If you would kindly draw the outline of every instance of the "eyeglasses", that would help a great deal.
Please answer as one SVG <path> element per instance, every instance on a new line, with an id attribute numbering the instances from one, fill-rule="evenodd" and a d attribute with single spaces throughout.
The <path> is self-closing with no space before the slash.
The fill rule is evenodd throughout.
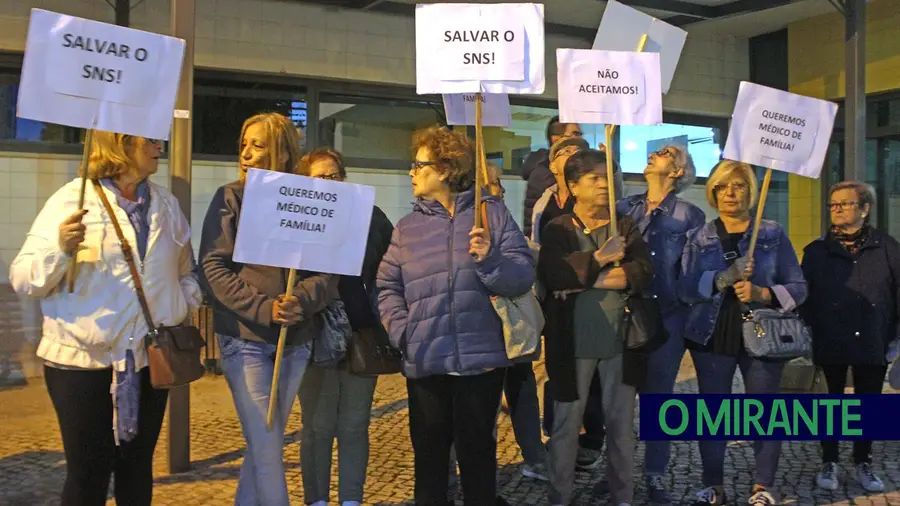
<path id="1" fill-rule="evenodd" d="M 566 137 L 573 137 L 580 138 L 584 135 L 582 131 L 574 131 L 567 134 L 566 133 Z"/>
<path id="2" fill-rule="evenodd" d="M 666 147 L 665 147 L 657 151 L 656 150 L 656 155 L 662 157 L 670 157 L 674 158 L 676 156 L 675 155 L 670 148 Z"/>
<path id="3" fill-rule="evenodd" d="M 341 175 L 338 173 L 331 173 L 329 174 L 325 174 L 318 176 L 316 178 L 334 181 L 341 181 L 342 179 Z"/>
<path id="4" fill-rule="evenodd" d="M 733 182 L 726 184 L 721 184 L 714 187 L 714 193 L 720 193 L 729 188 L 733 193 L 737 194 L 741 194 L 747 191 L 748 185 L 742 182 Z"/>
<path id="5" fill-rule="evenodd" d="M 854 201 L 850 202 L 830 202 L 828 205 L 831 211 L 835 211 L 839 209 L 843 211 L 847 211 L 859 205 L 859 202 Z"/>
<path id="6" fill-rule="evenodd" d="M 436 162 L 414 160 L 411 164 L 410 169 L 414 174 L 418 172 L 421 168 L 431 166 L 435 166 Z"/>

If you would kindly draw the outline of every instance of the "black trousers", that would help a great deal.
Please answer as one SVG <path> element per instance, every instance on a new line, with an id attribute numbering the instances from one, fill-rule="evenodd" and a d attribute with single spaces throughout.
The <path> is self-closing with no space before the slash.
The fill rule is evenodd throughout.
<path id="1" fill-rule="evenodd" d="M 61 501 L 62 506 L 106 506 L 111 472 L 115 477 L 115 497 L 117 506 L 150 506 L 152 494 L 152 460 L 166 408 L 167 391 L 152 388 L 149 377 L 149 368 L 142 369 L 138 433 L 135 439 L 116 447 L 113 434 L 113 410 L 110 388 L 112 381 L 112 370 L 67 370 L 44 366 L 46 385 L 58 418 L 67 465 L 67 473 Z"/>
<path id="2" fill-rule="evenodd" d="M 825 376 L 830 394 L 843 394 L 846 386 L 848 368 L 852 369 L 854 393 L 859 394 L 881 394 L 887 367 L 878 365 L 822 365 L 822 369 Z M 871 457 L 872 441 L 854 440 L 853 445 L 853 458 L 855 464 L 870 463 Z M 839 462 L 839 440 L 826 440 L 821 442 L 824 462 Z"/>
<path id="3" fill-rule="evenodd" d="M 494 506 L 496 499 L 496 469 L 497 465 L 495 429 L 506 369 L 496 369 L 483 374 L 472 376 L 440 375 L 417 379 L 407 379 L 409 402 L 409 423 L 415 462 L 415 501 L 417 506 L 446 506 L 448 502 L 448 482 L 450 447 L 455 443 L 465 506 Z"/>

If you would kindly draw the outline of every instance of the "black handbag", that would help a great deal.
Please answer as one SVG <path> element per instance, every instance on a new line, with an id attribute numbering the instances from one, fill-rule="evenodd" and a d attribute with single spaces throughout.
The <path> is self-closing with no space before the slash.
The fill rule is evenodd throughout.
<path id="1" fill-rule="evenodd" d="M 625 347 L 629 350 L 641 352 L 650 352 L 662 346 L 666 341 L 668 336 L 663 324 L 659 302 L 655 296 L 649 295 L 633 295 L 628 298 L 625 308 L 623 326 Z"/>
<path id="2" fill-rule="evenodd" d="M 362 329 L 354 333 L 348 344 L 348 369 L 352 374 L 362 376 L 371 376 L 395 374 L 401 372 L 401 353 L 390 345 L 386 332 L 380 328 Z"/>
<path id="3" fill-rule="evenodd" d="M 374 328 L 362 329 L 354 333 L 348 344 L 347 361 L 347 367 L 352 374 L 363 376 L 387 375 L 402 372 L 402 353 L 391 345 L 386 330 L 378 323 Z M 377 304 L 377 290 L 363 284 L 363 288 L 368 298 L 374 314 L 378 315 Z"/>

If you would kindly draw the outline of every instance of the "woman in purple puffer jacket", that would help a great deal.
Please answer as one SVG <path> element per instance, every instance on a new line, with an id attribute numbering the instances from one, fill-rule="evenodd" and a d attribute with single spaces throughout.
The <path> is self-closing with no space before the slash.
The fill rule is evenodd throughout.
<path id="1" fill-rule="evenodd" d="M 463 134 L 436 126 L 417 135 L 414 141 L 415 159 L 409 172 L 416 199 L 412 213 L 399 220 L 377 275 L 380 315 L 394 346 L 402 351 L 409 398 L 410 430 L 415 456 L 415 498 L 417 506 L 447 505 L 449 451 L 455 441 L 465 504 L 506 504 L 496 496 L 496 443 L 494 432 L 506 367 L 512 365 L 506 355 L 501 322 L 490 301 L 492 295 L 511 297 L 524 294 L 533 287 L 534 277 L 532 254 L 521 231 L 501 201 L 483 192 L 489 229 L 475 228 L 474 153 L 472 144 Z"/>

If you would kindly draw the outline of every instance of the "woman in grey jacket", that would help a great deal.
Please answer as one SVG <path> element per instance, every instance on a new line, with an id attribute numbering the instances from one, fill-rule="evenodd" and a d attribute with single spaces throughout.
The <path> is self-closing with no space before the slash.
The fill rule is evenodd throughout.
<path id="1" fill-rule="evenodd" d="M 240 213 L 246 172 L 250 167 L 285 172 L 295 172 L 300 161 L 300 138 L 298 130 L 289 119 L 275 112 L 250 117 L 243 125 L 240 143 L 240 179 L 219 188 L 212 200 L 204 221 L 200 249 L 200 264 L 204 286 L 212 301 L 215 313 L 214 323 L 220 346 L 224 372 L 232 393 L 247 445 L 235 499 L 235 506 L 284 506 L 289 504 L 283 461 L 283 439 L 285 426 L 310 356 L 310 343 L 318 328 L 314 317 L 338 296 L 338 276 L 298 272 L 292 298 L 285 297 L 287 269 L 237 263 L 232 258 Z M 281 325 L 289 325 L 278 389 L 274 427 L 269 432 L 266 422 L 277 342 Z"/>

